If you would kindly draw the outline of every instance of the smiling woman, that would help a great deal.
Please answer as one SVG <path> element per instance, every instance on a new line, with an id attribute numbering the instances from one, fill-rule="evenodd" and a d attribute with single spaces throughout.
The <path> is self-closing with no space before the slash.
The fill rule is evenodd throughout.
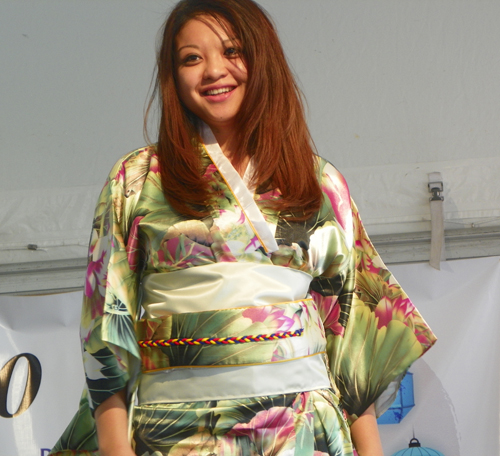
<path id="1" fill-rule="evenodd" d="M 181 95 L 181 74 L 188 69 L 179 58 L 180 52 L 192 62 L 205 57 L 180 48 L 185 45 L 207 46 L 211 41 L 218 56 L 224 50 L 228 65 L 224 71 L 229 71 L 228 78 L 245 89 L 237 94 L 228 96 L 228 100 L 241 98 L 242 106 L 233 118 L 231 127 L 214 132 L 224 152 L 230 159 L 232 165 L 242 174 L 249 159 L 253 157 L 248 176 L 253 186 L 261 191 L 272 188 L 279 188 L 281 193 L 279 200 L 269 202 L 275 209 L 293 214 L 295 219 L 306 219 L 319 209 L 321 190 L 315 175 L 316 162 L 312 143 L 304 114 L 301 95 L 288 65 L 274 26 L 263 10 L 254 1 L 203 1 L 178 2 L 165 24 L 161 44 L 158 54 L 156 87 L 149 108 L 158 99 L 161 116 L 157 147 L 163 192 L 174 209 L 186 215 L 198 217 L 207 215 L 206 208 L 208 190 L 207 183 L 198 170 L 203 168 L 198 151 L 193 149 L 192 138 L 199 134 L 201 119 L 186 104 L 189 100 Z M 210 89 L 214 82 L 210 79 L 200 83 Z M 191 39 L 181 46 L 179 40 L 187 37 Z M 197 34 L 186 33 L 194 28 Z M 201 96 L 198 90 L 192 97 Z M 190 79 L 190 84 L 198 84 Z M 243 77 L 244 67 L 247 74 Z M 305 171 L 297 174 L 298 169 Z M 194 43 L 199 39 L 204 42 Z"/>
<path id="2" fill-rule="evenodd" d="M 177 37 L 178 69 L 178 86 L 179 96 L 186 108 L 209 126 L 215 135 L 225 154 L 230 157 L 231 153 L 227 139 L 233 137 L 236 117 L 244 99 L 247 76 L 246 67 L 241 57 L 241 52 L 234 36 L 228 37 L 225 31 L 217 21 L 208 17 L 201 16 L 188 22 L 181 30 Z M 232 34 L 230 27 L 226 25 L 226 29 Z"/>
<path id="3" fill-rule="evenodd" d="M 53 450 L 53 455 L 147 456 L 214 455 L 251 456 L 351 456 L 355 445 L 360 456 L 380 456 L 382 452 L 374 415 L 381 413 L 409 365 L 435 343 L 434 335 L 382 262 L 367 237 L 342 174 L 314 153 L 305 119 L 300 96 L 271 21 L 257 4 L 250 0 L 183 0 L 174 8 L 166 22 L 158 58 L 157 94 L 162 114 L 157 143 L 129 153 L 120 159 L 110 174 L 97 205 L 90 244 L 81 331 L 87 386 L 77 415 Z"/>

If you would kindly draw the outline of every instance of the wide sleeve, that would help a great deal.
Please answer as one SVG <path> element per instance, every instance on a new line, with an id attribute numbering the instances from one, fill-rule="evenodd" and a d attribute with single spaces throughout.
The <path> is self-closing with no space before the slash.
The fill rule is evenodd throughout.
<path id="1" fill-rule="evenodd" d="M 94 454 L 98 447 L 93 416 L 96 408 L 109 397 L 126 387 L 137 368 L 139 360 L 139 354 L 134 331 L 134 323 L 137 311 L 138 265 L 136 224 L 133 217 L 133 209 L 137 196 L 137 192 L 126 192 L 129 171 L 124 160 L 120 160 L 112 170 L 99 197 L 95 211 L 89 248 L 87 269 L 85 281 L 80 332 L 86 384 L 80 404 L 80 409 L 52 451 L 52 455 Z"/>
<path id="2" fill-rule="evenodd" d="M 384 264 L 367 236 L 356 207 L 350 198 L 345 182 L 335 169 L 322 182 L 327 206 L 338 229 L 335 236 L 336 242 L 325 243 L 331 250 L 323 254 L 329 261 L 311 284 L 311 293 L 318 306 L 326 331 L 328 360 L 335 384 L 339 391 L 343 405 L 349 415 L 355 420 L 374 402 L 378 416 L 389 407 L 395 396 L 400 382 L 410 365 L 434 344 L 436 338 L 413 304 Z"/>

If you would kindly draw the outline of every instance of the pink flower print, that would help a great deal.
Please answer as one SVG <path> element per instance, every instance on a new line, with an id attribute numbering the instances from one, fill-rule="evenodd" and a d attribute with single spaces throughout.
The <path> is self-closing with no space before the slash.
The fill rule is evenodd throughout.
<path id="1" fill-rule="evenodd" d="M 285 407 L 272 407 L 271 409 L 258 412 L 249 423 L 240 423 L 235 425 L 227 435 L 246 436 L 255 444 L 258 454 L 265 456 L 270 456 L 278 454 L 289 444 L 292 448 L 295 446 L 294 414 L 291 408 Z"/>
<path id="2" fill-rule="evenodd" d="M 116 175 L 115 178 L 116 181 L 122 183 L 125 181 L 126 171 L 125 166 L 125 162 L 123 162 L 120 167 L 119 170 Z"/>
<path id="3" fill-rule="evenodd" d="M 245 248 L 245 252 L 252 252 L 256 250 L 260 247 L 262 246 L 257 236 L 253 236 L 250 241 L 248 245 Z"/>
<path id="4" fill-rule="evenodd" d="M 149 168 L 150 173 L 158 174 L 159 172 L 159 165 L 158 158 L 156 154 L 153 154 L 151 157 Z"/>
<path id="5" fill-rule="evenodd" d="M 131 227 L 129 236 L 127 242 L 126 249 L 128 262 L 132 271 L 135 272 L 137 268 L 137 264 L 139 259 L 139 245 L 138 230 L 140 221 L 145 217 L 141 216 L 135 218 Z"/>
<path id="6" fill-rule="evenodd" d="M 369 272 L 374 274 L 378 274 L 380 272 L 381 268 L 375 265 L 373 261 L 373 259 L 370 255 L 365 253 L 365 251 L 361 250 L 360 252 L 358 247 L 359 255 L 358 253 L 357 263 L 357 267 L 361 267 L 362 270 L 365 270 Z"/>
<path id="7" fill-rule="evenodd" d="M 265 322 L 270 331 L 274 332 L 281 331 L 288 331 L 298 323 L 298 327 L 302 326 L 298 317 L 295 314 L 296 319 L 287 317 L 283 309 L 272 306 L 261 306 L 259 307 L 254 307 L 246 309 L 242 314 L 242 316 L 250 319 L 253 323 L 258 322 L 262 323 Z"/>
<path id="8" fill-rule="evenodd" d="M 237 222 L 236 223 L 240 225 L 244 224 L 246 220 L 245 213 L 237 206 L 235 206 L 235 214 L 237 214 L 239 213 L 240 215 Z"/>
<path id="9" fill-rule="evenodd" d="M 433 342 L 429 343 L 429 339 L 430 339 L 428 330 L 427 330 L 422 333 L 420 332 L 415 332 L 415 335 L 420 344 L 424 347 L 424 353 L 429 348 L 432 346 Z"/>
<path id="10" fill-rule="evenodd" d="M 215 173 L 218 171 L 216 166 L 212 163 L 208 165 L 204 174 L 204 178 L 209 178 Z"/>
<path id="11" fill-rule="evenodd" d="M 173 266 L 180 268 L 189 267 L 191 264 L 191 258 L 189 255 L 185 256 L 184 255 L 182 246 L 184 245 L 184 240 L 180 238 L 174 238 L 172 239 L 164 239 L 161 244 L 160 249 L 157 254 L 159 262 L 164 265 Z"/>
<path id="12" fill-rule="evenodd" d="M 398 320 L 406 323 L 407 319 L 411 316 L 415 308 L 411 301 L 403 295 L 401 295 L 391 299 L 388 295 L 381 298 L 375 310 L 375 315 L 378 319 L 378 329 L 387 326 L 391 320 Z"/>
<path id="13" fill-rule="evenodd" d="M 324 296 L 315 291 L 311 290 L 310 292 L 313 299 L 317 306 L 319 314 L 323 323 L 324 329 L 329 329 L 336 335 L 343 335 L 345 328 L 338 322 L 340 315 L 340 306 L 337 296 Z"/>
<path id="14" fill-rule="evenodd" d="M 194 220 L 190 220 L 171 226 L 163 238 L 160 244 L 160 248 L 157 253 L 160 265 L 166 265 L 175 267 L 180 269 L 213 262 L 213 253 L 209 246 L 212 242 L 212 237 L 207 227 L 202 221 Z"/>
<path id="15" fill-rule="evenodd" d="M 169 255 L 168 256 L 169 259 L 172 263 L 176 263 L 180 260 L 179 256 L 180 248 L 180 239 L 178 238 L 174 238 L 172 239 L 165 241 L 167 242 L 162 243 L 162 250 Z"/>
<path id="16" fill-rule="evenodd" d="M 325 174 L 322 184 L 322 189 L 329 199 L 332 205 L 337 221 L 344 230 L 347 228 L 351 213 L 350 196 L 346 182 L 341 174 L 331 166 L 327 166 L 329 174 Z M 330 174 L 332 174 L 335 173 L 334 179 Z"/>
<path id="17" fill-rule="evenodd" d="M 365 253 L 369 256 L 373 256 L 377 254 L 376 253 L 370 240 L 365 237 L 360 237 L 356 239 L 356 248 L 361 251 Z"/>
<path id="18" fill-rule="evenodd" d="M 270 310 L 268 306 L 262 306 L 260 307 L 253 307 L 245 310 L 242 314 L 244 317 L 249 318 L 255 323 L 256 322 L 264 322 L 268 316 L 270 312 Z"/>
<path id="19" fill-rule="evenodd" d="M 160 249 L 157 253 L 158 259 L 159 264 L 162 265 L 170 264 L 172 262 L 167 263 L 167 259 L 165 257 L 164 251 Z M 151 265 L 154 265 L 154 258 L 151 257 L 150 260 Z"/>

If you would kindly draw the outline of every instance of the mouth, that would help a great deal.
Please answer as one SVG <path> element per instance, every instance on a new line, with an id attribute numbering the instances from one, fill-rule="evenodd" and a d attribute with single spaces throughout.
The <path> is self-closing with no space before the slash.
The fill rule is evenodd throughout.
<path id="1" fill-rule="evenodd" d="M 220 87 L 222 88 L 211 89 L 204 92 L 203 93 L 204 96 L 211 96 L 218 95 L 230 92 L 234 90 L 236 88 L 234 87 Z"/>

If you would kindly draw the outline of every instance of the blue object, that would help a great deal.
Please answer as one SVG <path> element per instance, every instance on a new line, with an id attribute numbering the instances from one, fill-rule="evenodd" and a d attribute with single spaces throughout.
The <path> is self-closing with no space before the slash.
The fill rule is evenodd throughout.
<path id="1" fill-rule="evenodd" d="M 391 456 L 444 456 L 443 453 L 433 449 L 425 447 L 421 447 L 420 443 L 417 438 L 412 438 L 409 444 L 409 448 L 398 451 Z"/>
<path id="2" fill-rule="evenodd" d="M 384 414 L 377 419 L 377 424 L 396 424 L 402 421 L 402 420 L 414 406 L 413 378 L 413 374 L 408 371 L 401 383 L 396 397 L 394 402 Z"/>

